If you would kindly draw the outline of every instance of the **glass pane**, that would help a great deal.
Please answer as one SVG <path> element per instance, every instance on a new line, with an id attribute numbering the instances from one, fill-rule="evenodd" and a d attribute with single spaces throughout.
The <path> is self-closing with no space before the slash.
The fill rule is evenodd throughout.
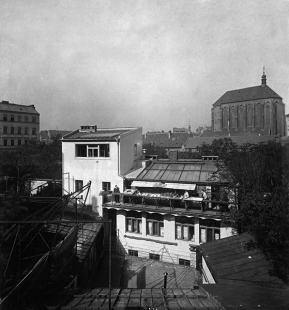
<path id="1" fill-rule="evenodd" d="M 136 232 L 138 231 L 137 222 L 137 220 L 133 220 L 133 231 Z"/>
<path id="2" fill-rule="evenodd" d="M 164 236 L 164 224 L 163 223 L 159 223 L 160 231 L 160 236 Z"/>
<path id="3" fill-rule="evenodd" d="M 157 222 L 153 222 L 153 234 L 155 235 L 159 235 L 158 228 L 158 223 Z"/>
<path id="4" fill-rule="evenodd" d="M 207 242 L 209 242 L 213 241 L 213 230 L 209 228 L 207 230 Z"/>
<path id="5" fill-rule="evenodd" d="M 148 234 L 153 235 L 153 222 L 148 222 Z"/>
<path id="6" fill-rule="evenodd" d="M 93 155 L 94 153 L 94 157 L 98 157 L 98 149 L 94 149 L 93 152 L 94 150 Z"/>
<path id="7" fill-rule="evenodd" d="M 158 170 L 162 169 L 166 169 L 168 165 L 169 164 L 156 163 L 158 164 L 155 164 L 151 167 L 154 169 L 158 169 Z"/>
<path id="8" fill-rule="evenodd" d="M 188 240 L 188 226 L 183 226 L 183 235 L 184 239 Z"/>
<path id="9" fill-rule="evenodd" d="M 128 231 L 132 231 L 132 221 L 133 220 L 129 219 L 127 221 L 127 229 Z"/>
<path id="10" fill-rule="evenodd" d="M 219 240 L 220 238 L 220 230 L 215 230 L 214 232 L 214 236 L 215 240 Z"/>
<path id="11" fill-rule="evenodd" d="M 181 239 L 182 238 L 181 233 L 181 225 L 176 225 L 176 235 L 177 239 Z"/>
<path id="12" fill-rule="evenodd" d="M 189 240 L 194 241 L 195 241 L 194 228 L 193 226 L 189 226 Z"/>
<path id="13" fill-rule="evenodd" d="M 206 242 L 206 229 L 202 228 L 201 227 L 200 241 L 201 242 Z"/>
<path id="14" fill-rule="evenodd" d="M 168 168 L 168 170 L 183 170 L 184 168 L 184 164 L 170 164 Z"/>

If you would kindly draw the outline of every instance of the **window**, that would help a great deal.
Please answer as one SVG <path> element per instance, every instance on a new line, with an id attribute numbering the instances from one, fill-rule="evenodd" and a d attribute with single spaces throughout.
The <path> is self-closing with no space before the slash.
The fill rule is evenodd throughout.
<path id="1" fill-rule="evenodd" d="M 32 122 L 35 123 L 36 123 L 36 117 L 32 117 Z"/>
<path id="2" fill-rule="evenodd" d="M 25 116 L 24 119 L 25 122 L 28 122 L 28 116 Z"/>
<path id="3" fill-rule="evenodd" d="M 179 265 L 188 266 L 190 266 L 190 261 L 189 260 L 181 259 L 180 257 L 179 261 Z"/>
<path id="4" fill-rule="evenodd" d="M 238 127 L 240 128 L 244 128 L 244 110 L 243 106 L 240 106 L 238 109 Z"/>
<path id="5" fill-rule="evenodd" d="M 81 180 L 75 180 L 75 191 L 76 191 L 80 190 L 83 186 L 83 181 Z"/>
<path id="6" fill-rule="evenodd" d="M 255 127 L 257 127 L 261 126 L 261 106 L 259 103 L 257 106 L 256 104 L 256 108 L 255 112 L 256 110 L 255 119 Z"/>
<path id="7" fill-rule="evenodd" d="M 137 156 L 137 144 L 134 144 L 134 156 Z"/>
<path id="8" fill-rule="evenodd" d="M 268 105 L 266 105 L 265 112 L 265 125 L 270 125 L 270 106 Z"/>
<path id="9" fill-rule="evenodd" d="M 147 219 L 147 235 L 162 236 L 163 238 L 164 234 L 164 216 L 156 213 L 150 214 L 148 212 Z"/>
<path id="10" fill-rule="evenodd" d="M 217 221 L 209 219 L 200 219 L 200 241 L 201 243 L 214 241 L 215 240 L 219 240 L 220 238 L 220 221 Z"/>
<path id="11" fill-rule="evenodd" d="M 18 145 L 21 145 L 21 139 L 18 140 Z"/>
<path id="12" fill-rule="evenodd" d="M 3 117 L 3 121 L 7 121 L 7 114 L 4 114 Z"/>
<path id="13" fill-rule="evenodd" d="M 8 143 L 7 139 L 4 139 L 3 142 L 4 142 L 4 146 L 7 146 L 8 144 Z"/>
<path id="14" fill-rule="evenodd" d="M 149 259 L 156 260 L 160 261 L 158 260 L 160 260 L 160 255 L 158 254 L 149 253 Z"/>
<path id="15" fill-rule="evenodd" d="M 235 107 L 232 107 L 230 113 L 230 128 L 236 128 L 236 111 Z"/>
<path id="16" fill-rule="evenodd" d="M 32 135 L 36 135 L 36 128 L 32 128 Z"/>
<path id="17" fill-rule="evenodd" d="M 129 232 L 137 233 L 141 234 L 142 232 L 142 216 L 140 212 L 130 211 L 128 211 L 126 215 L 126 231 Z"/>
<path id="18" fill-rule="evenodd" d="M 228 110 L 229 109 L 225 108 L 223 110 L 223 128 L 228 128 L 228 117 L 229 119 L 228 114 Z"/>
<path id="19" fill-rule="evenodd" d="M 83 144 L 78 144 L 80 145 L 76 145 L 76 157 L 108 157 L 110 156 L 109 151 L 109 144 L 91 144 L 87 145 Z"/>
<path id="20" fill-rule="evenodd" d="M 248 105 L 247 110 L 247 126 L 250 127 L 252 126 L 252 124 L 253 110 L 252 105 Z"/>
<path id="21" fill-rule="evenodd" d="M 21 115 L 18 115 L 17 117 L 17 121 L 20 122 L 21 122 Z"/>
<path id="22" fill-rule="evenodd" d="M 191 241 L 195 241 L 194 223 L 194 219 L 185 217 L 176 217 L 176 239 L 186 240 Z"/>
<path id="23" fill-rule="evenodd" d="M 102 190 L 105 191 L 110 191 L 111 189 L 111 183 L 109 182 L 102 182 Z"/>
<path id="24" fill-rule="evenodd" d="M 138 251 L 134 250 L 128 250 L 128 255 L 133 256 L 139 257 L 138 256 Z"/>
<path id="25" fill-rule="evenodd" d="M 8 133 L 8 128 L 9 127 L 5 126 L 3 128 L 3 133 L 6 134 Z"/>
<path id="26" fill-rule="evenodd" d="M 21 127 L 18 127 L 17 130 L 17 134 L 21 134 Z"/>
<path id="27" fill-rule="evenodd" d="M 24 131 L 25 135 L 28 135 L 28 129 L 29 128 L 25 127 L 25 133 Z"/>
<path id="28" fill-rule="evenodd" d="M 14 140 L 12 138 L 11 142 L 11 146 L 14 146 Z"/>
<path id="29" fill-rule="evenodd" d="M 11 115 L 10 117 L 10 121 L 13 122 L 14 122 L 14 115 Z"/>
<path id="30" fill-rule="evenodd" d="M 15 127 L 12 126 L 11 129 L 11 134 L 14 134 L 15 132 Z"/>

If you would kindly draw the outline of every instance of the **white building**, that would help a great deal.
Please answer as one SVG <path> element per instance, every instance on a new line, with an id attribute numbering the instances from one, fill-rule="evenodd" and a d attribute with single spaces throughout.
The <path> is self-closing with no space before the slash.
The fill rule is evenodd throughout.
<path id="1" fill-rule="evenodd" d="M 102 196 L 100 196 L 100 191 L 111 191 L 116 184 L 123 192 L 123 175 L 130 171 L 134 167 L 135 161 L 141 157 L 142 151 L 142 128 L 109 128 L 101 129 L 96 126 L 81 126 L 81 129 L 72 132 L 62 138 L 62 166 L 64 194 L 68 192 L 74 192 L 86 184 L 91 180 L 91 189 L 87 196 L 86 204 L 92 205 L 92 209 L 97 212 L 102 216 Z"/>
<path id="2" fill-rule="evenodd" d="M 181 264 L 196 266 L 196 254 L 195 250 L 198 245 L 231 236 L 233 232 L 230 223 L 224 220 L 231 207 L 236 206 L 235 194 L 227 188 L 228 183 L 212 177 L 212 173 L 216 172 L 217 168 L 214 161 L 217 157 L 205 158 L 201 160 L 179 160 L 172 153 L 171 160 L 147 161 L 143 167 L 125 175 L 127 190 L 120 194 L 121 198 L 118 204 L 115 199 L 107 200 L 104 194 L 103 210 L 105 217 L 112 219 L 120 242 L 126 252 L 131 255 Z M 202 188 L 207 192 L 207 199 L 204 203 L 202 196 Z M 185 192 L 189 194 L 190 198 L 184 199 Z"/>

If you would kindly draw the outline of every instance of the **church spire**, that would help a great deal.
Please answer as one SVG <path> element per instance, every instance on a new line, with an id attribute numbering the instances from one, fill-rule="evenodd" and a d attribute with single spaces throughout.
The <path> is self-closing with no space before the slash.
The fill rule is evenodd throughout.
<path id="1" fill-rule="evenodd" d="M 266 77 L 265 70 L 265 66 L 263 66 L 263 74 L 261 80 L 261 85 L 264 86 L 266 85 Z"/>

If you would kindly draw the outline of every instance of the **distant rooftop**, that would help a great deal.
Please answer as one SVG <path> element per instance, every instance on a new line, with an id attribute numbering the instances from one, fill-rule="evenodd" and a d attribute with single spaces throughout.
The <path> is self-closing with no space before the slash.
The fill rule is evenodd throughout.
<path id="1" fill-rule="evenodd" d="M 246 88 L 229 91 L 228 91 L 217 100 L 213 105 L 213 106 L 217 106 L 228 103 L 239 102 L 245 101 L 262 99 L 271 98 L 282 99 L 282 97 L 281 97 L 268 86 L 266 85 L 260 85 L 258 86 L 250 87 Z"/>
<path id="2" fill-rule="evenodd" d="M 34 105 L 23 105 L 19 104 L 9 103 L 9 101 L 4 101 L 0 102 L 0 109 L 1 111 L 14 112 L 20 112 L 20 113 L 24 112 L 34 114 L 40 115 L 39 114 L 36 110 Z"/>

